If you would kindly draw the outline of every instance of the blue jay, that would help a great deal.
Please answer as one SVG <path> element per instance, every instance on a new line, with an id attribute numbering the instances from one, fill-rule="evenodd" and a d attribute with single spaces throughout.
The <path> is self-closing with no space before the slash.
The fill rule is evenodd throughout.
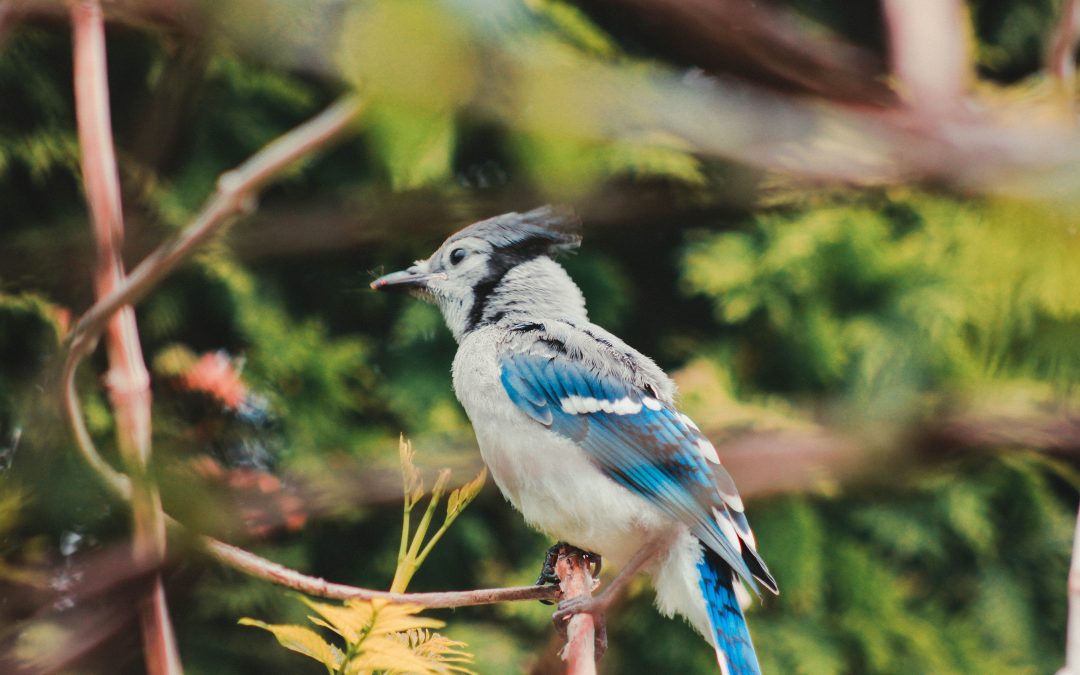
<path id="1" fill-rule="evenodd" d="M 757 592 L 759 583 L 775 593 L 777 585 L 758 553 L 740 495 L 713 447 L 692 420 L 675 407 L 675 385 L 654 362 L 588 319 L 583 295 L 554 256 L 580 245 L 576 219 L 567 210 L 544 207 L 523 214 L 509 213 L 470 225 L 448 238 L 429 258 L 371 282 L 375 290 L 404 289 L 438 306 L 459 346 L 452 367 L 454 390 L 473 425 L 481 454 L 501 492 L 531 525 L 556 538 L 623 566 L 622 573 L 597 597 L 559 605 L 564 618 L 579 611 L 599 614 L 629 577 L 642 568 L 651 575 L 659 610 L 666 615 L 680 614 L 715 647 L 722 674 L 745 675 L 761 672 L 735 589 L 744 582 Z"/>

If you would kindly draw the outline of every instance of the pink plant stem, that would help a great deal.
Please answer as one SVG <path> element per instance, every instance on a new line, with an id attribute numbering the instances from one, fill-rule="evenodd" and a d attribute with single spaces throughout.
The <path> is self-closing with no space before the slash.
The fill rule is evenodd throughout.
<path id="1" fill-rule="evenodd" d="M 1076 67 L 1074 53 L 1080 29 L 1080 0 L 1065 0 L 1062 6 L 1060 18 L 1050 39 L 1047 55 L 1046 69 L 1057 83 L 1059 91 L 1071 109 L 1075 79 Z"/>
<path id="2" fill-rule="evenodd" d="M 100 4 L 94 0 L 78 0 L 70 4 L 73 27 L 76 113 L 81 154 L 81 165 L 86 195 L 92 216 L 97 252 L 94 280 L 97 298 L 106 297 L 124 281 L 121 253 L 124 228 L 119 183 L 111 130 L 105 52 L 104 20 Z M 149 377 L 144 364 L 133 307 L 126 305 L 109 318 L 106 328 L 109 369 L 106 381 L 115 415 L 119 449 L 132 479 L 133 537 L 133 554 L 137 565 L 157 564 L 164 558 L 165 523 L 157 487 L 146 475 L 151 451 L 150 400 Z M 153 675 L 182 673 L 160 575 L 155 575 L 149 592 L 139 600 L 139 612 L 147 670 Z"/>
<path id="3" fill-rule="evenodd" d="M 596 656 L 595 649 L 596 621 L 593 615 L 586 613 L 572 615 L 567 624 L 567 641 L 562 653 L 562 658 L 567 663 L 566 671 L 567 675 L 596 675 Z M 579 552 L 560 553 L 556 566 L 556 572 L 561 581 L 562 598 L 566 600 L 577 597 L 590 597 L 594 586 L 589 564 Z"/>
<path id="4" fill-rule="evenodd" d="M 964 9 L 959 0 L 882 0 L 889 40 L 890 66 L 901 94 L 915 112 L 931 116 L 954 112 L 960 105 L 970 74 L 966 33 L 964 29 Z"/>
<path id="5" fill-rule="evenodd" d="M 1080 511 L 1078 513 L 1073 545 L 1072 559 L 1068 576 L 1067 586 L 1068 598 L 1068 614 L 1066 636 L 1065 663 L 1063 667 L 1058 671 L 1056 675 L 1080 675 Z"/>

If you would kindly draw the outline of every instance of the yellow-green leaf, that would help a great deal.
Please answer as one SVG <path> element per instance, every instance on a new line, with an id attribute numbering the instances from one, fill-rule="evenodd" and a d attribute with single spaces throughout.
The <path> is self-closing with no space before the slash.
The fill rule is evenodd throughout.
<path id="1" fill-rule="evenodd" d="M 373 609 L 371 603 L 365 601 L 353 602 L 346 606 L 316 602 L 306 597 L 301 596 L 301 601 L 321 616 L 325 623 L 313 617 L 309 617 L 314 623 L 326 627 L 344 638 L 351 643 L 358 641 L 368 630 L 372 622 L 373 616 Z"/>
<path id="2" fill-rule="evenodd" d="M 316 633 L 310 629 L 301 626 L 285 624 L 272 625 L 250 618 L 243 618 L 238 622 L 242 625 L 258 627 L 271 632 L 283 647 L 309 657 L 332 669 L 340 668 L 343 658 L 342 653 L 324 640 Z"/>

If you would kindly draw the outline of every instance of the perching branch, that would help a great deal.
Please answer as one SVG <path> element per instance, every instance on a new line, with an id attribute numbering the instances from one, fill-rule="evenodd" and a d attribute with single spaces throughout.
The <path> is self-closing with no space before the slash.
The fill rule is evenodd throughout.
<path id="1" fill-rule="evenodd" d="M 83 182 L 93 221 L 97 254 L 95 289 L 97 297 L 106 296 L 125 280 L 121 252 L 124 230 L 121 195 L 111 129 L 103 14 L 98 0 L 80 0 L 70 5 L 73 30 L 75 103 Z M 136 564 L 157 564 L 165 557 L 165 528 L 158 487 L 147 475 L 151 451 L 151 432 L 149 376 L 145 367 L 133 308 L 127 305 L 108 317 L 107 349 L 109 364 L 107 383 L 115 415 L 119 449 L 132 480 L 133 553 Z M 147 670 L 153 675 L 165 675 L 182 671 L 161 577 L 154 575 L 149 592 L 137 600 Z"/>
<path id="2" fill-rule="evenodd" d="M 362 588 L 330 582 L 320 578 L 306 575 L 229 544 L 205 536 L 200 538 L 200 542 L 208 553 L 219 562 L 254 577 L 314 596 L 343 600 L 351 599 L 370 600 L 381 599 L 394 603 L 418 605 L 429 608 L 449 608 L 527 600 L 557 600 L 562 597 L 562 591 L 557 586 L 530 586 L 475 590 L 419 593 L 395 593 Z"/>
<path id="3" fill-rule="evenodd" d="M 597 633 L 596 618 L 590 613 L 578 613 L 568 619 L 566 629 L 566 643 L 560 657 L 567 663 L 566 675 L 596 675 L 596 659 L 595 642 Z M 579 551 L 570 547 L 565 547 L 560 551 L 556 564 L 556 572 L 561 581 L 562 596 L 564 600 L 591 596 L 594 586 L 589 563 Z"/>

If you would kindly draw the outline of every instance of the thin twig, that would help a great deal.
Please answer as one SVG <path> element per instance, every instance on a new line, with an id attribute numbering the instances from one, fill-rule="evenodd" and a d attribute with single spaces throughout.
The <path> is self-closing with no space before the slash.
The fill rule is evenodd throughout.
<path id="1" fill-rule="evenodd" d="M 79 0 L 71 4 L 76 113 L 83 180 L 93 222 L 97 252 L 95 288 L 98 297 L 106 296 L 123 282 L 124 274 L 121 252 L 124 230 L 120 189 L 111 128 L 103 13 L 98 0 Z M 165 557 L 165 527 L 158 488 L 146 474 L 151 452 L 151 431 L 149 375 L 145 367 L 133 307 L 123 306 L 109 317 L 107 348 L 109 360 L 108 387 L 115 416 L 118 444 L 126 466 L 132 477 L 133 553 L 136 564 L 156 564 Z M 138 607 L 145 662 L 150 675 L 167 675 L 183 673 L 160 574 L 154 574 L 149 592 L 138 598 Z"/>
<path id="2" fill-rule="evenodd" d="M 209 537 L 200 537 L 200 543 L 213 558 L 226 565 L 252 576 L 311 595 L 340 600 L 353 599 L 371 600 L 380 599 L 394 603 L 418 605 L 429 608 L 449 608 L 527 600 L 552 600 L 561 598 L 561 590 L 555 586 L 532 586 L 425 593 L 390 593 L 329 582 L 323 579 L 306 575 L 242 549 Z"/>
<path id="3" fill-rule="evenodd" d="M 1065 663 L 1056 675 L 1080 675 L 1080 511 L 1078 511 L 1076 527 L 1073 545 L 1072 560 L 1068 577 L 1067 587 L 1068 591 L 1068 618 L 1066 640 Z"/>
<path id="4" fill-rule="evenodd" d="M 73 327 L 69 340 L 73 344 L 97 334 L 109 316 L 121 306 L 137 302 L 164 277 L 190 256 L 196 249 L 235 217 L 255 209 L 255 197 L 259 190 L 288 166 L 336 140 L 359 116 L 365 104 L 356 96 L 345 96 L 322 113 L 273 141 L 235 169 L 225 173 L 219 178 L 217 190 L 190 224 L 174 239 L 160 246 L 135 267 L 125 281 L 108 296 L 95 303 Z"/>
<path id="5" fill-rule="evenodd" d="M 596 675 L 596 618 L 591 614 L 583 612 L 570 617 L 566 629 L 566 644 L 562 652 L 562 658 L 567 663 L 566 674 L 571 675 Z M 590 564 L 579 551 L 567 548 L 560 552 L 556 565 L 556 572 L 560 579 L 564 599 L 591 596 L 594 585 L 590 569 Z"/>

